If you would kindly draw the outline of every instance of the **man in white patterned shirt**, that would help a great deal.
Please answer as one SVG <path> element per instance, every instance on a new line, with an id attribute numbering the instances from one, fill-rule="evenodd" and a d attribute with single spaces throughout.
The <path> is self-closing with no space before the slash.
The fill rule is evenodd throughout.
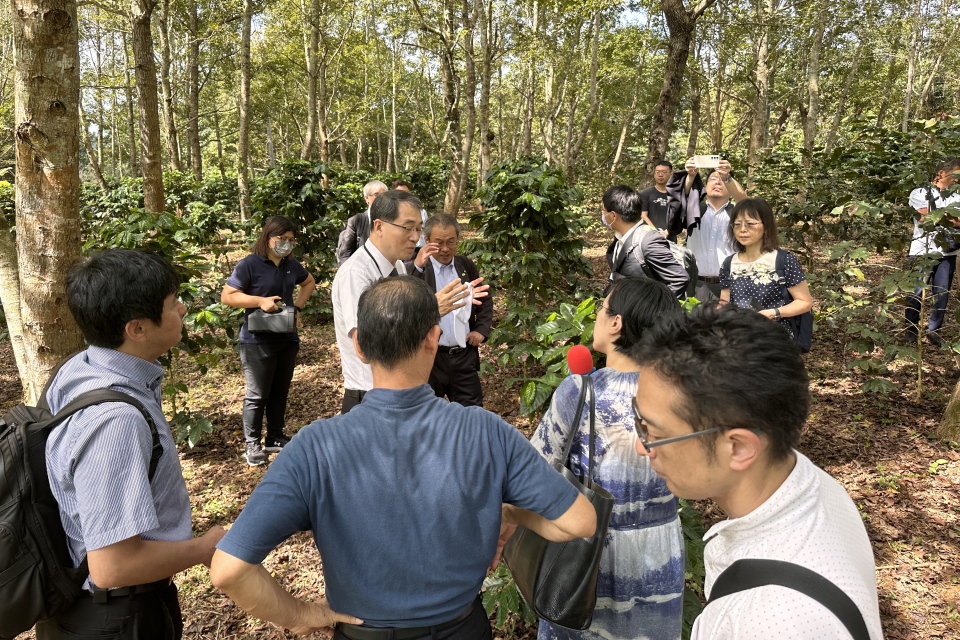
<path id="1" fill-rule="evenodd" d="M 850 638 L 859 624 L 860 637 L 882 640 L 872 547 L 857 508 L 840 484 L 796 449 L 810 408 L 809 381 L 799 349 L 781 328 L 750 309 L 699 305 L 679 322 L 653 328 L 630 354 L 640 369 L 634 413 L 637 453 L 648 456 L 652 468 L 675 496 L 696 500 L 713 499 L 729 518 L 707 531 L 704 558 L 708 604 L 694 624 L 691 640 Z"/>
<path id="2" fill-rule="evenodd" d="M 155 361 L 180 341 L 184 306 L 177 298 L 178 278 L 173 268 L 158 255 L 140 250 L 112 249 L 85 258 L 71 269 L 67 281 L 67 304 L 90 347 L 66 362 L 54 379 L 45 398 L 53 414 L 82 393 L 103 388 L 122 392 L 139 401 L 153 418 L 163 450 L 151 479 L 149 470 L 153 440 L 148 423 L 139 410 L 129 404 L 112 402 L 85 408 L 51 432 L 46 445 L 47 472 L 75 567 L 88 560 L 87 592 L 62 614 L 36 624 L 38 640 L 105 638 L 149 640 L 179 640 L 183 626 L 173 575 L 200 563 L 209 566 L 216 545 L 226 532 L 218 525 L 199 538 L 193 538 L 190 503 L 175 443 L 161 406 L 162 367 Z"/>

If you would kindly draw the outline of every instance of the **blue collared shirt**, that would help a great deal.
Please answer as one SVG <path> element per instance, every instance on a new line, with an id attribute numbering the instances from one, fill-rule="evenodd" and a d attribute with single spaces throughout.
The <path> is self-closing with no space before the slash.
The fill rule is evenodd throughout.
<path id="1" fill-rule="evenodd" d="M 83 392 L 107 388 L 128 394 L 141 402 L 155 420 L 163 450 L 152 483 L 147 478 L 153 438 L 147 423 L 136 407 L 122 403 L 106 403 L 83 409 L 51 432 L 46 444 L 47 473 L 61 516 L 74 566 L 78 566 L 87 553 L 138 535 L 147 540 L 180 541 L 192 538 L 190 502 L 173 436 L 163 413 L 161 403 L 162 368 L 157 364 L 111 349 L 91 347 L 73 358 L 61 369 L 47 394 L 49 408 L 53 414 Z"/>
<path id="2" fill-rule="evenodd" d="M 218 549 L 249 563 L 258 564 L 276 547 L 297 531 L 312 531 L 321 556 L 328 600 L 333 610 L 357 616 L 373 627 L 412 627 L 438 624 L 456 617 L 476 598 L 495 552 L 500 528 L 502 503 L 510 503 L 554 520 L 564 514 L 578 497 L 578 489 L 552 468 L 517 429 L 479 407 L 466 407 L 438 398 L 427 384 L 404 390 L 376 388 L 367 392 L 361 404 L 345 414 L 305 426 L 277 456 Z"/>

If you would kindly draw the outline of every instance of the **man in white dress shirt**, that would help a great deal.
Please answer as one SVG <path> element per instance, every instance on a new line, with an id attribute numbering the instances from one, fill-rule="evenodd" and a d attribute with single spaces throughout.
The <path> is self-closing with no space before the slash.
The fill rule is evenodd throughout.
<path id="1" fill-rule="evenodd" d="M 409 270 L 403 261 L 411 256 L 415 245 L 422 232 L 421 203 L 416 197 L 406 191 L 392 190 L 379 195 L 371 205 L 371 231 L 369 239 L 339 268 L 333 282 L 332 289 L 335 329 L 344 377 L 344 396 L 341 413 L 345 413 L 361 402 L 365 393 L 374 386 L 370 365 L 361 361 L 354 348 L 352 335 L 357 326 L 357 310 L 360 296 L 371 284 L 384 277 L 409 274 Z M 441 316 L 465 305 L 472 285 L 474 299 L 485 297 L 487 286 L 479 286 L 479 280 L 466 285 L 454 280 L 436 293 Z"/>
<path id="2" fill-rule="evenodd" d="M 780 639 L 851 638 L 846 625 L 834 611 L 839 601 L 848 603 L 847 621 L 854 620 L 871 640 L 882 640 L 872 548 L 858 509 L 840 484 L 796 449 L 810 408 L 809 381 L 799 349 L 781 328 L 754 311 L 712 305 L 700 305 L 678 323 L 653 328 L 630 354 L 641 368 L 634 412 L 638 453 L 649 456 L 650 465 L 678 498 L 715 501 L 729 518 L 711 527 L 705 536 L 705 593 L 710 601 L 694 624 L 691 639 L 776 638 Z M 736 589 L 714 589 L 723 572 L 736 562 L 738 570 L 759 564 L 768 564 L 767 573 L 751 587 L 742 580 Z M 820 591 L 801 591 L 803 584 L 788 579 L 792 573 L 801 573 L 820 586 Z M 729 585 L 734 571 L 719 581 Z M 771 575 L 771 563 L 780 572 Z M 833 589 L 833 597 L 823 597 Z"/>
<path id="3" fill-rule="evenodd" d="M 684 217 L 687 230 L 687 246 L 695 255 L 698 271 L 696 297 L 702 302 L 717 300 L 720 294 L 719 271 L 724 258 L 736 252 L 728 233 L 729 215 L 735 203 L 748 197 L 743 188 L 731 175 L 732 168 L 728 160 L 720 160 L 718 168 L 709 173 L 705 186 L 694 159 L 690 158 L 686 162 L 684 171 L 674 173 L 667 185 L 668 194 L 682 205 L 680 215 Z M 682 183 L 682 195 L 678 195 L 679 190 Z"/>
<path id="4" fill-rule="evenodd" d="M 483 406 L 482 390 L 479 375 L 480 364 L 479 345 L 487 339 L 492 328 L 493 304 L 491 296 L 486 296 L 476 305 L 468 304 L 441 317 L 440 326 L 442 331 L 429 383 L 438 397 L 445 397 L 464 406 Z M 481 278 L 472 259 L 457 254 L 460 226 L 455 217 L 447 214 L 436 214 L 427 220 L 424 230 L 427 242 L 416 258 L 414 275 L 423 279 L 431 289 L 438 292 L 453 282 L 467 283 Z"/>

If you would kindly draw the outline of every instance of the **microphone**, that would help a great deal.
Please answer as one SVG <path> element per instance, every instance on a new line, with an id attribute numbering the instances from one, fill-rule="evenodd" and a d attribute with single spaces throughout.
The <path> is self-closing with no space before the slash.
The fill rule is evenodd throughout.
<path id="1" fill-rule="evenodd" d="M 579 375 L 589 375 L 595 370 L 591 352 L 586 346 L 580 345 L 575 345 L 568 350 L 567 357 L 568 366 L 572 374 Z"/>

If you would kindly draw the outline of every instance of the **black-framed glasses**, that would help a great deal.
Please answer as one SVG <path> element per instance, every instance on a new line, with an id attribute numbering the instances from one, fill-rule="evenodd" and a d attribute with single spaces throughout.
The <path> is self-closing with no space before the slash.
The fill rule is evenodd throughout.
<path id="1" fill-rule="evenodd" d="M 640 414 L 635 396 L 632 400 L 632 408 L 635 426 L 635 430 L 639 439 L 644 448 L 648 451 L 653 448 L 719 431 L 723 430 L 722 426 L 694 432 L 680 436 L 665 439 L 652 442 L 648 442 L 649 434 L 644 422 L 643 418 Z M 759 435 L 762 433 L 762 430 L 756 429 L 747 429 Z"/>
<path id="2" fill-rule="evenodd" d="M 385 220 L 381 220 L 381 221 L 392 226 L 399 228 L 410 234 L 415 232 L 418 236 L 422 234 L 422 227 L 417 227 L 409 228 L 405 226 L 396 224 Z"/>

